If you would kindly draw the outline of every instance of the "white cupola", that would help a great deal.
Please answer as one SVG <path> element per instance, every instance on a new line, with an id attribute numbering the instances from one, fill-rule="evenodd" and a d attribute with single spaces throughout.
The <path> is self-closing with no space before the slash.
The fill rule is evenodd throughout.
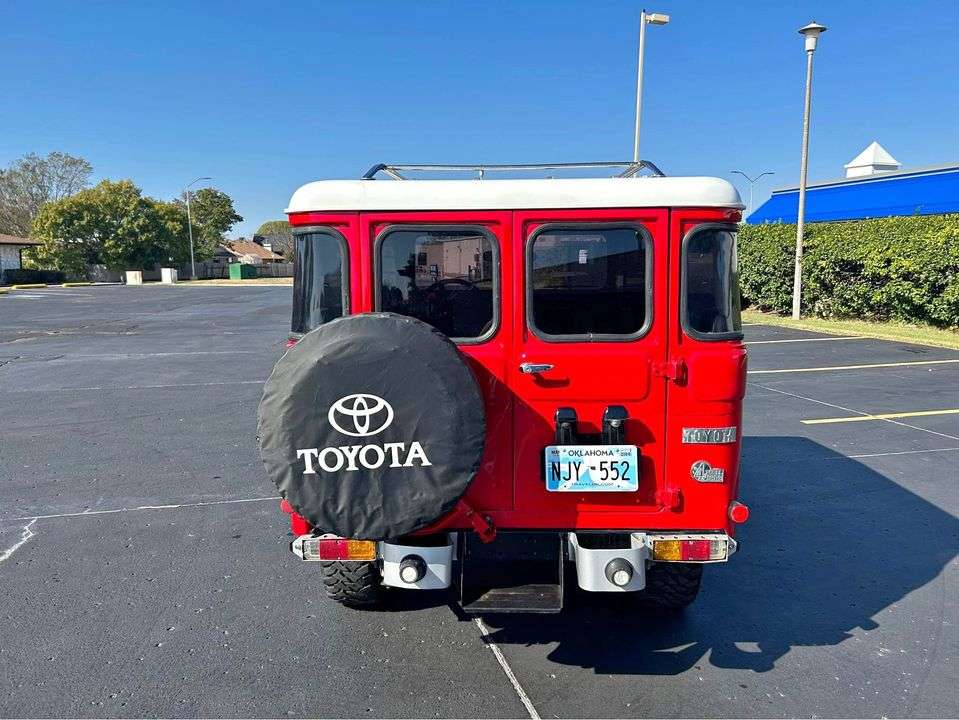
<path id="1" fill-rule="evenodd" d="M 894 171 L 900 168 L 901 164 L 894 158 L 877 142 L 874 141 L 852 160 L 844 166 L 846 170 L 846 177 L 860 177 L 882 172 Z"/>

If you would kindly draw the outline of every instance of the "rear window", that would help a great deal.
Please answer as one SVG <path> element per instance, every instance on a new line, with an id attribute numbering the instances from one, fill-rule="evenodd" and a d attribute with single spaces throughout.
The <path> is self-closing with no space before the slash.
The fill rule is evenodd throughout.
<path id="1" fill-rule="evenodd" d="M 346 275 L 345 240 L 333 230 L 322 230 L 295 234 L 295 253 L 292 328 L 293 332 L 305 333 L 344 314 L 344 308 L 348 306 L 347 294 L 348 280 Z"/>
<path id="2" fill-rule="evenodd" d="M 740 297 L 738 282 L 736 235 L 732 230 L 719 227 L 705 227 L 700 229 L 694 229 L 685 239 L 683 244 L 684 314 L 684 326 L 689 335 L 702 339 L 729 339 L 741 336 Z"/>
<path id="3" fill-rule="evenodd" d="M 528 282 L 528 320 L 531 330 L 545 339 L 574 340 L 632 339 L 642 334 L 650 323 L 649 304 L 651 257 L 648 235 L 639 226 L 546 226 L 535 231 L 529 240 L 527 254 Z"/>
<path id="4" fill-rule="evenodd" d="M 377 309 L 414 317 L 432 325 L 452 339 L 461 342 L 477 342 L 489 338 L 495 330 L 497 321 L 498 269 L 498 256 L 495 238 L 483 227 L 405 227 L 386 229 L 377 239 L 378 292 Z"/>

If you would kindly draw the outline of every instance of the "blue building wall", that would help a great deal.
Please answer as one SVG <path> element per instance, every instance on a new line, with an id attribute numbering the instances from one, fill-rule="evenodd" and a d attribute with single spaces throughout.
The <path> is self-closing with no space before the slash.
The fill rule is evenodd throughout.
<path id="1" fill-rule="evenodd" d="M 851 220 L 893 216 L 926 215 L 959 212 L 959 164 L 922 170 L 906 171 L 833 181 L 807 186 L 805 222 Z M 746 218 L 749 225 L 770 222 L 796 223 L 798 211 L 798 187 L 774 191 L 771 197 Z"/>

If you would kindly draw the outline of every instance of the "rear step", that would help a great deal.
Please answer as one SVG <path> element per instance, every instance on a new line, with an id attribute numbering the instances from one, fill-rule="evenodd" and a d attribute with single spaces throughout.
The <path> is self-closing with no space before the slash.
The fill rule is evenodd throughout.
<path id="1" fill-rule="evenodd" d="M 564 579 L 564 546 L 565 534 L 548 532 L 544 533 L 500 533 L 492 543 L 482 543 L 474 533 L 463 533 L 460 538 L 460 604 L 465 613 L 473 614 L 516 613 L 557 613 L 562 610 Z"/>

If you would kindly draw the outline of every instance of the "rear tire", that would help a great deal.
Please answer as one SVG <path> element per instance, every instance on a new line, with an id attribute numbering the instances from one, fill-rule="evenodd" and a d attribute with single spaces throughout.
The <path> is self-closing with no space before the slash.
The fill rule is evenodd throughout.
<path id="1" fill-rule="evenodd" d="M 346 606 L 358 608 L 372 608 L 379 604 L 382 592 L 382 576 L 376 562 L 365 562 L 321 561 L 324 587 L 329 598 Z"/>
<path id="2" fill-rule="evenodd" d="M 645 590 L 639 594 L 639 600 L 645 606 L 661 610 L 680 610 L 691 604 L 697 597 L 700 587 L 703 568 L 702 564 L 686 563 L 665 563 L 653 562 L 647 569 Z"/>

